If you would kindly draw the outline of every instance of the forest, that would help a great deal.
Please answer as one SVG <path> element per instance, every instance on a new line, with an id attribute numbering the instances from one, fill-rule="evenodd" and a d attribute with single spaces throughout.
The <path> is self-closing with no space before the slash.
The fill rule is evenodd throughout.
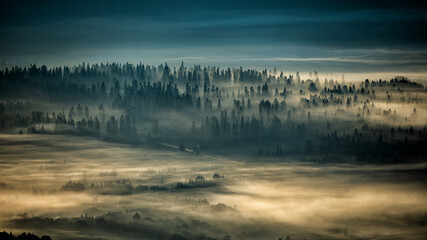
<path id="1" fill-rule="evenodd" d="M 180 150 L 192 152 L 196 154 L 213 152 L 247 156 L 255 159 L 272 158 L 279 160 L 287 156 L 296 156 L 301 159 L 324 162 L 348 160 L 363 163 L 402 163 L 422 161 L 426 153 L 424 148 L 427 135 L 424 98 L 426 93 L 424 85 L 399 76 L 389 80 L 364 80 L 358 83 L 344 82 L 344 75 L 339 81 L 325 78 L 322 84 L 317 72 L 310 73 L 308 79 L 301 79 L 298 73 L 288 75 L 276 69 L 258 71 L 254 69 L 232 68 L 223 69 L 214 66 L 202 67 L 198 65 L 187 67 L 182 63 L 179 68 L 169 67 L 167 63 L 157 66 L 110 63 L 49 68 L 33 65 L 27 68 L 15 67 L 0 72 L 0 89 L 2 98 L 0 104 L 1 132 L 28 134 L 50 134 L 88 136 L 107 141 L 141 145 L 168 145 L 180 146 Z"/>
<path id="2" fill-rule="evenodd" d="M 45 239 L 280 239 L 424 239 L 427 222 L 426 193 L 427 117 L 427 89 L 424 82 L 416 82 L 404 76 L 397 76 L 391 79 L 361 79 L 357 82 L 349 81 L 341 74 L 287 72 L 277 69 L 258 69 L 194 65 L 169 66 L 166 62 L 157 66 L 150 64 L 114 63 L 82 64 L 71 66 L 16 66 L 0 70 L 0 206 L 0 229 L 5 239 L 40 239 L 29 235 L 15 237 L 7 232 L 31 232 Z"/>

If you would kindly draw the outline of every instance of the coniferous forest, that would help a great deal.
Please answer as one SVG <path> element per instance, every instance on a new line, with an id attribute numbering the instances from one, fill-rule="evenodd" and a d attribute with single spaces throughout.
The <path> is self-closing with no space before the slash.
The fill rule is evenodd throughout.
<path id="1" fill-rule="evenodd" d="M 354 83 L 340 82 L 327 78 L 321 83 L 317 72 L 310 73 L 311 78 L 301 79 L 298 72 L 286 74 L 276 69 L 258 71 L 254 69 L 207 67 L 196 65 L 186 67 L 183 62 L 179 67 L 169 67 L 167 63 L 157 66 L 110 63 L 49 68 L 45 66 L 16 67 L 0 72 L 2 96 L 5 100 L 0 103 L 1 129 L 7 133 L 83 136 L 109 142 L 123 143 L 139 146 L 155 146 L 176 147 L 180 150 L 196 154 L 207 153 L 224 153 L 256 159 L 269 159 L 282 160 L 291 156 L 301 161 L 369 163 L 421 163 L 426 153 L 423 148 L 427 141 L 425 87 L 421 84 L 399 76 L 389 80 L 365 80 Z"/>
<path id="2" fill-rule="evenodd" d="M 403 196 L 410 193 L 394 181 L 415 187 L 426 179 L 424 168 L 427 142 L 425 86 L 401 76 L 386 80 L 366 80 L 353 82 L 325 78 L 322 82 L 317 71 L 309 73 L 309 78 L 302 79 L 299 73 L 285 73 L 274 68 L 263 70 L 194 65 L 188 67 L 182 62 L 178 68 L 165 63 L 158 66 L 113 63 L 89 64 L 49 68 L 45 66 L 13 67 L 0 72 L 0 85 L 2 100 L 0 104 L 2 156 L 2 199 L 17 215 L 3 223 L 9 228 L 39 229 L 40 234 L 48 233 L 54 238 L 104 235 L 118 238 L 178 239 L 260 239 L 299 236 L 306 238 L 357 238 L 365 235 L 357 229 L 358 221 L 341 224 L 338 219 L 349 221 L 356 216 L 369 218 L 383 229 L 399 228 L 421 233 L 426 226 L 423 211 L 409 214 L 404 208 L 406 200 L 423 207 L 423 191 L 408 198 Z M 299 204 L 321 215 L 313 219 L 327 218 L 326 222 L 313 226 L 297 215 L 306 216 L 303 211 L 285 204 L 278 213 L 273 206 L 290 197 L 290 204 Z M 341 212 L 349 210 L 341 205 L 336 216 L 330 210 L 341 197 L 346 204 L 353 204 L 347 217 Z M 352 194 L 372 195 L 375 199 L 359 200 Z M 380 204 L 368 215 L 357 213 Z M 377 214 L 389 214 L 386 220 L 376 220 Z M 338 196 L 331 196 L 323 191 L 337 191 Z M 390 198 L 384 207 L 379 197 Z M 385 188 L 386 192 L 379 196 L 374 192 Z M 266 206 L 254 205 L 261 200 Z M 317 198 L 327 198 L 319 204 Z M 323 179 L 324 174 L 332 179 Z M 258 211 L 267 211 L 265 216 Z M 33 206 L 32 201 L 41 205 Z"/>

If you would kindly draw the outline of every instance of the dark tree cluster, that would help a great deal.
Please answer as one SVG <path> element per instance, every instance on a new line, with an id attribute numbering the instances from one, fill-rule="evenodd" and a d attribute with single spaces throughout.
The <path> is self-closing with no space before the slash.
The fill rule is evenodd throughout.
<path id="1" fill-rule="evenodd" d="M 16 236 L 11 233 L 12 232 L 8 233 L 4 231 L 2 232 L 0 232 L 0 239 L 3 240 L 50 240 L 52 239 L 48 236 L 42 235 L 44 236 L 38 237 L 37 235 L 30 233 L 25 233 L 25 232 L 21 234 Z"/>
<path id="2" fill-rule="evenodd" d="M 400 130 L 388 120 L 398 121 L 408 127 L 411 120 L 423 118 L 415 106 L 411 115 L 404 118 L 394 109 L 378 108 L 376 103 L 415 104 L 423 109 L 424 87 L 403 77 L 397 77 L 387 81 L 363 81 L 358 84 L 340 82 L 327 78 L 322 86 L 316 71 L 307 79 L 301 79 L 300 74 L 286 76 L 276 70 L 261 70 L 237 68 L 202 67 L 198 65 L 187 67 L 182 63 L 178 68 L 170 67 L 167 63 L 154 66 L 127 63 L 87 64 L 49 68 L 45 66 L 15 67 L 0 71 L 0 127 L 1 131 L 21 133 L 73 134 L 126 143 L 171 143 L 184 152 L 192 152 L 181 146 L 194 146 L 194 153 L 219 147 L 224 148 L 239 147 L 258 156 L 285 156 L 291 154 L 326 154 L 330 152 L 358 155 L 361 160 L 364 155 L 374 155 L 393 147 L 389 152 L 404 148 L 402 155 L 411 154 L 415 147 L 426 142 L 426 133 L 419 123 L 406 132 Z M 381 116 L 384 121 L 372 128 L 360 129 L 361 125 Z M 358 134 L 351 133 L 357 126 L 360 130 Z M 394 129 L 390 133 L 385 128 Z"/>

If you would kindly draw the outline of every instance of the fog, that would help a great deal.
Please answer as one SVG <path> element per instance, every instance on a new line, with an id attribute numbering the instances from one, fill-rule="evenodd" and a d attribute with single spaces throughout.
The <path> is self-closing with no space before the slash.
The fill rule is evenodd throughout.
<path id="1" fill-rule="evenodd" d="M 378 0 L 374 1 L 252 0 L 216 1 L 190 0 L 58 1 L 0 0 L 0 31 L 0 240 L 137 240 L 295 240 L 388 239 L 421 240 L 427 237 L 427 14 L 427 5 L 419 1 Z"/>
<path id="2" fill-rule="evenodd" d="M 426 234 L 427 198 L 426 188 L 427 94 L 424 83 L 404 76 L 351 80 L 342 75 L 322 72 L 285 72 L 279 69 L 265 69 L 187 65 L 182 62 L 178 66 L 117 63 L 80 64 L 75 66 L 17 66 L 0 71 L 0 231 L 18 233 L 27 232 L 59 239 L 287 239 L 424 239 Z"/>
<path id="3" fill-rule="evenodd" d="M 319 165 L 310 163 L 244 162 L 228 158 L 220 158 L 177 151 L 171 148 L 159 149 L 150 149 L 146 147 L 104 142 L 83 137 L 66 136 L 10 135 L 2 134 L 0 138 L 2 159 L 0 169 L 1 181 L 7 184 L 1 187 L 0 206 L 1 225 L 7 227 L 8 231 L 30 231 L 36 233 L 47 233 L 56 239 L 70 239 L 74 238 L 97 239 L 101 236 L 106 239 L 132 238 L 157 239 L 161 237 L 167 239 L 175 233 L 190 238 L 221 238 L 229 236 L 233 239 L 273 239 L 289 235 L 294 239 L 381 239 L 388 238 L 411 239 L 423 239 L 425 235 L 426 207 L 427 194 L 425 182 L 426 164 L 415 164 L 391 166 L 336 164 Z M 165 187 L 165 190 L 155 189 L 140 191 L 121 192 L 123 185 L 106 185 L 96 188 L 89 185 L 125 179 L 134 187 L 141 185 Z M 205 181 L 215 184 L 192 185 L 188 188 L 172 188 L 176 182 L 184 182 L 202 175 Z M 87 183 L 86 188 L 69 190 L 64 188 L 68 181 Z M 91 222 L 90 217 L 98 219 L 96 224 L 92 224 L 89 231 L 79 225 L 79 221 Z M 215 172 L 222 176 L 217 179 L 211 178 Z M 132 235 L 126 229 L 133 229 L 138 236 Z M 99 223 L 101 218 L 114 223 Z M 131 218 L 138 212 L 142 219 Z M 66 225 L 63 219 L 69 219 Z"/>

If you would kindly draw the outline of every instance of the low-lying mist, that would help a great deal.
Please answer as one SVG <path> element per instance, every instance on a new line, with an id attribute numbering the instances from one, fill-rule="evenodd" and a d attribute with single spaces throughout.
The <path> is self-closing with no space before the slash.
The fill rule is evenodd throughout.
<path id="1" fill-rule="evenodd" d="M 166 146 L 148 147 L 140 144 L 130 145 L 102 141 L 91 138 L 59 135 L 13 135 L 1 134 L 0 141 L 0 226 L 7 231 L 27 231 L 49 235 L 54 239 L 260 239 L 275 239 L 289 237 L 293 239 L 424 239 L 427 220 L 426 164 L 377 165 L 326 164 L 297 162 L 253 161 L 247 162 L 224 156 L 200 155 Z"/>

